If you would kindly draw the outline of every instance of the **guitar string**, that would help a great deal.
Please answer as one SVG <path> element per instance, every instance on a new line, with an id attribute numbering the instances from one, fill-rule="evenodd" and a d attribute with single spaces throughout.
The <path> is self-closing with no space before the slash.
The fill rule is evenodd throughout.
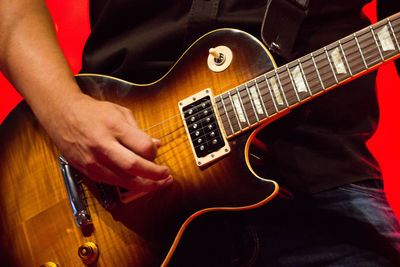
<path id="1" fill-rule="evenodd" d="M 352 46 L 347 49 L 350 50 L 355 48 L 355 49 L 353 53 L 347 54 L 347 59 L 351 61 L 351 54 L 358 54 L 359 50 L 354 41 L 356 40 L 352 38 L 351 38 L 345 42 L 342 42 L 342 44 L 352 41 L 354 42 Z M 165 123 L 174 118 L 179 116 L 181 114 L 176 114 L 176 115 L 166 120 L 156 124 L 152 126 L 145 130 L 145 131 L 149 131 L 149 130 Z M 367 41 L 372 41 L 367 45 L 367 49 L 369 47 L 374 47 L 376 44 L 373 39 L 374 38 L 369 37 Z M 359 39 L 363 36 L 361 35 L 370 34 L 370 31 L 366 28 L 365 28 L 363 33 L 358 36 Z M 309 83 L 314 81 L 318 78 L 319 80 L 319 77 L 315 77 L 313 78 L 305 80 Z M 367 54 L 371 51 L 373 51 L 371 49 L 363 50 L 363 54 Z M 285 79 L 281 79 L 285 82 L 285 85 L 292 82 L 290 81 L 292 80 Z M 323 73 L 322 71 L 322 77 L 325 73 L 326 74 L 331 72 L 332 66 L 329 66 L 328 71 L 329 72 Z M 247 104 L 252 101 L 248 99 L 245 99 L 246 102 L 242 104 Z M 320 66 L 321 69 L 329 65 L 327 64 Z M 364 57 L 367 59 L 371 58 L 373 55 L 369 57 Z M 282 93 L 287 94 L 288 92 L 283 91 Z M 263 103 L 268 105 L 268 102 Z M 391 34 L 389 38 L 392 38 Z M 336 48 L 340 46 L 336 45 Z M 255 79 L 251 80 L 249 81 L 254 81 Z M 162 131 L 164 129 L 162 129 L 158 131 Z M 228 114 L 226 114 L 229 119 Z M 326 62 L 326 59 L 323 61 Z M 360 60 L 360 64 L 362 65 L 361 62 Z M 364 69 L 363 67 L 360 69 Z M 339 43 L 339 41 L 336 42 Z M 359 58 L 359 56 L 356 57 Z M 285 66 L 280 67 L 281 68 Z"/>
<path id="2" fill-rule="evenodd" d="M 342 41 L 342 46 L 351 41 L 354 41 L 353 45 L 345 49 L 346 55 L 346 59 L 352 63 L 353 58 L 362 59 L 360 56 L 360 53 L 354 39 L 350 39 L 345 42 Z M 316 55 L 316 57 L 322 55 L 324 58 L 323 62 L 328 63 L 320 65 L 318 59 L 316 63 L 318 66 L 319 71 L 324 77 L 327 73 L 333 81 L 334 77 L 332 73 L 333 69 L 328 62 L 324 51 L 320 51 L 320 54 Z M 291 85 L 294 80 L 289 77 L 288 76 L 286 67 L 291 63 L 289 63 L 283 66 L 282 66 L 277 69 L 280 75 L 279 77 L 284 88 L 289 88 L 285 85 Z M 315 82 L 319 83 L 319 77 L 307 71 L 308 68 L 304 68 L 304 75 L 301 75 L 306 78 L 305 81 L 309 84 Z M 291 95 L 289 100 L 295 97 L 297 98 L 295 94 L 294 88 L 290 88 L 289 93 L 287 90 L 283 90 L 283 93 L 285 93 L 285 96 Z M 367 40 L 372 42 L 367 44 L 367 48 L 371 46 L 368 45 L 376 45 L 371 37 Z M 363 55 L 370 53 L 373 50 L 363 48 Z M 302 62 L 299 63 L 303 65 L 312 59 L 311 57 Z M 338 42 L 335 47 L 329 48 L 332 50 L 339 47 Z M 328 68 L 327 72 L 322 72 L 326 66 Z M 373 52 L 378 52 L 377 48 L 372 47 L 375 51 Z M 345 79 L 339 79 L 338 83 L 342 82 Z M 363 64 L 361 60 L 360 60 L 358 66 Z M 308 67 L 314 69 L 316 68 L 311 65 Z M 354 70 L 355 65 L 351 64 L 351 66 Z M 360 69 L 366 70 L 363 65 Z M 372 56 L 366 57 L 367 61 Z M 332 85 L 337 85 L 336 80 Z M 350 78 L 350 75 L 346 74 L 348 77 L 345 78 Z M 371 32 L 367 31 L 363 35 Z M 286 75 L 286 77 L 281 77 L 281 75 Z M 298 65 L 300 65 L 296 63 L 293 67 Z M 352 51 L 350 54 L 348 50 Z M 314 76 L 311 79 L 310 76 Z M 318 91 L 322 91 L 322 87 L 321 89 Z M 381 45 L 378 46 L 381 48 Z M 342 55 L 342 51 L 340 54 Z M 312 87 L 309 88 L 312 89 Z"/>
<path id="3" fill-rule="evenodd" d="M 152 137 L 162 140 L 173 134 L 179 130 L 184 129 L 183 121 L 179 120 L 174 123 L 175 124 L 169 125 L 166 127 L 162 128 L 159 130 L 150 134 Z M 174 127 L 172 126 L 180 126 L 178 127 L 173 129 L 169 132 L 159 137 L 157 135 L 158 133 L 163 132 L 167 129 L 170 128 Z M 159 123 L 158 126 L 162 126 L 166 121 Z M 235 117 L 229 117 L 229 114 L 225 114 L 228 116 L 229 120 L 231 120 Z M 245 104 L 246 104 L 250 102 L 250 100 L 244 103 Z M 176 115 L 175 118 L 178 118 L 179 115 Z M 181 133 L 184 134 L 185 132 Z M 171 120 L 170 118 L 169 120 Z"/>
<path id="4" fill-rule="evenodd" d="M 375 49 L 373 45 L 377 46 L 375 42 L 371 40 L 373 38 L 370 38 L 371 42 L 366 44 L 367 48 L 372 47 L 372 49 L 368 49 L 362 50 L 363 52 L 364 57 L 366 61 L 369 61 L 369 59 L 376 57 L 375 52 L 377 52 L 376 47 Z M 172 117 L 168 119 L 158 123 L 144 130 L 145 132 L 162 125 L 173 119 L 179 117 L 180 119 L 180 114 L 177 114 Z M 324 65 L 317 67 L 322 70 L 326 67 L 328 67 L 328 71 L 326 72 L 320 72 L 321 76 L 323 76 L 327 74 L 331 74 L 333 70 L 329 64 L 324 64 Z M 351 55 L 355 55 L 360 53 L 357 46 L 355 45 L 351 45 L 353 46 L 348 48 L 349 51 L 351 48 L 356 48 L 353 53 L 347 54 L 346 58 L 350 61 L 352 60 L 352 59 Z M 280 81 L 287 82 L 281 86 L 286 85 L 291 83 L 291 79 L 289 78 L 284 78 Z M 181 120 L 180 120 L 173 125 L 166 128 L 171 127 L 177 124 L 181 124 L 179 125 L 181 126 L 177 128 L 179 129 L 184 127 Z M 165 127 L 149 135 L 154 137 L 154 135 L 161 131 L 163 131 L 166 129 Z M 170 132 L 165 135 L 160 137 L 160 139 L 162 139 L 169 135 L 173 134 L 175 130 L 171 132 Z M 245 102 L 242 103 L 245 105 L 251 102 L 251 100 L 247 98 L 246 98 Z M 309 80 L 308 83 L 310 83 L 320 78 L 316 77 Z M 355 64 L 358 65 L 363 66 L 362 69 L 366 68 L 364 67 L 362 61 L 359 61 L 359 64 Z M 365 55 L 370 53 L 373 52 L 375 53 L 369 56 L 365 56 Z M 362 58 L 358 55 L 354 57 L 353 58 L 357 57 L 358 59 Z M 268 104 L 268 102 L 272 102 L 272 100 L 265 102 L 265 104 Z M 198 116 L 199 112 L 194 114 Z M 323 62 L 327 62 L 326 58 Z M 195 108 L 201 105 L 198 105 L 193 108 Z M 210 100 L 206 102 L 211 102 Z M 334 86 L 337 83 L 335 82 Z M 287 100 L 291 100 L 290 98 Z M 229 118 L 232 119 L 233 117 Z M 333 74 L 332 77 L 333 79 Z M 294 90 L 293 88 L 292 91 Z"/>
<path id="5" fill-rule="evenodd" d="M 151 129 L 156 127 L 161 124 L 164 123 L 168 122 L 168 121 L 173 119 L 181 115 L 179 114 L 177 114 L 165 120 L 153 125 L 152 126 L 148 128 L 143 130 L 145 132 L 151 130 Z"/>
<path id="6" fill-rule="evenodd" d="M 291 100 L 295 99 L 294 103 L 289 105 L 288 107 L 292 106 L 298 103 L 297 97 L 294 90 L 296 90 L 292 85 L 292 80 L 288 75 L 284 77 L 279 76 L 282 86 L 278 91 L 282 92 L 290 103 L 292 102 Z M 319 62 L 317 62 L 320 76 L 324 77 L 329 76 L 328 78 L 322 78 L 325 86 L 329 80 L 333 81 L 328 87 L 335 86 L 341 83 L 346 79 L 351 78 L 348 72 L 344 78 L 339 76 L 338 82 L 334 81 L 333 71 L 330 65 L 327 64 L 323 65 L 319 65 Z M 318 83 L 316 87 L 321 87 L 319 90 L 315 91 L 313 89 L 310 85 L 310 90 L 314 93 L 313 94 L 324 91 L 321 86 L 319 78 L 317 75 L 311 75 L 305 71 L 306 80 L 302 79 L 309 85 L 314 82 Z M 351 69 L 359 68 L 363 71 L 360 72 L 366 71 L 371 68 L 366 69 L 361 60 L 358 64 L 352 64 Z M 375 59 L 377 58 L 374 54 L 369 56 L 364 56 L 365 60 L 369 62 L 371 58 Z M 307 97 L 299 97 L 300 101 L 305 100 L 311 96 L 307 90 Z M 373 50 L 369 49 L 367 50 L 363 50 L 363 55 L 371 52 Z M 264 102 L 265 106 L 272 102 L 272 97 L 270 97 L 270 100 Z M 235 119 L 235 116 L 230 116 L 227 114 L 228 120 Z M 351 58 L 348 53 L 346 58 L 349 60 Z M 359 54 L 358 50 L 352 54 Z M 265 95 L 261 95 L 262 97 L 271 93 L 267 92 Z M 273 110 L 273 114 L 277 113 Z M 379 62 L 382 62 L 379 57 Z M 313 76 L 313 79 L 308 77 Z M 245 99 L 248 100 L 246 104 L 251 100 Z M 357 58 L 361 58 L 358 55 Z M 284 108 L 287 108 L 286 104 Z M 314 67 L 309 67 L 314 69 Z M 327 67 L 325 72 L 325 67 Z M 349 69 L 346 67 L 347 71 Z M 280 73 L 280 75 L 284 72 Z M 285 89 L 290 88 L 287 90 Z"/>
<path id="7" fill-rule="evenodd" d="M 176 114 L 176 115 L 164 121 L 158 123 L 152 126 L 145 130 L 143 131 L 147 131 L 158 126 L 159 125 L 163 124 L 172 119 L 179 116 L 181 114 Z M 367 42 L 371 41 L 367 46 L 367 48 L 376 46 L 376 44 L 374 40 L 374 38 L 369 37 L 367 41 Z M 356 44 L 353 44 L 352 46 L 347 49 L 349 49 L 356 48 L 353 53 L 349 53 L 351 54 L 355 54 L 359 52 L 359 50 Z M 368 28 L 364 28 L 364 32 L 360 34 L 357 38 L 359 38 L 366 34 L 370 34 L 370 32 Z M 351 38 L 350 39 L 342 43 L 344 44 L 351 41 L 355 41 L 355 39 Z M 366 54 L 372 51 L 371 49 L 362 51 L 365 52 L 362 54 Z M 316 77 L 312 79 L 308 82 L 312 82 L 320 78 Z M 326 64 L 321 67 L 318 68 L 323 68 L 329 64 Z M 329 71 L 325 73 L 321 73 L 323 75 L 331 72 Z M 386 23 L 383 23 L 385 24 L 378 26 L 380 27 L 386 25 Z M 372 58 L 370 57 L 372 56 L 368 57 L 363 57 L 366 59 Z M 397 34 L 395 32 L 395 38 L 397 38 Z M 350 56 L 345 57 L 350 60 Z M 251 101 L 247 101 L 245 104 L 249 103 Z M 290 79 L 287 83 L 291 83 Z M 392 21 L 392 23 L 393 23 L 397 18 Z M 362 63 L 360 60 L 360 65 L 362 65 Z M 392 37 L 390 34 L 390 38 L 392 39 Z M 286 81 L 286 78 L 282 80 Z M 159 130 L 162 131 L 163 129 Z M 336 42 L 339 43 L 339 41 Z M 252 81 L 256 79 L 251 80 Z"/>
<path id="8" fill-rule="evenodd" d="M 149 131 L 152 129 L 162 125 L 176 118 L 180 118 L 180 114 L 177 114 L 172 117 L 166 120 L 160 122 L 144 130 L 145 131 Z M 184 127 L 181 120 L 172 125 L 180 125 L 178 128 L 167 134 L 159 138 L 161 139 L 165 139 L 178 131 L 183 129 Z M 163 155 L 172 150 L 169 147 L 171 143 L 169 143 L 160 148 L 159 156 L 163 156 Z M 166 164 L 171 158 L 176 158 L 172 155 L 167 158 L 163 157 L 162 160 L 158 161 L 158 164 L 164 164 L 171 166 L 171 164 Z M 187 144 L 186 140 L 182 140 L 182 141 L 176 144 L 177 138 L 173 138 L 174 144 L 173 148 L 176 148 L 182 145 Z M 371 53 L 374 49 L 363 50 L 363 53 L 365 60 L 373 58 L 376 55 L 372 55 L 365 57 L 364 53 L 365 54 Z M 179 155 L 184 158 L 186 154 L 189 156 L 192 154 L 190 150 L 186 150 L 186 153 L 182 154 L 180 151 Z M 321 73 L 321 77 L 333 71 L 331 66 L 329 66 L 328 71 Z M 289 79 L 281 79 L 286 83 L 281 85 L 283 86 L 291 83 L 290 77 Z M 360 52 L 357 47 L 353 53 L 347 55 L 355 55 Z M 364 69 L 363 61 L 358 62 L 355 66 L 359 65 Z M 153 135 L 162 131 L 166 129 L 165 127 L 151 134 Z M 322 69 L 329 65 L 328 63 L 317 68 Z M 246 102 L 243 103 L 243 105 L 247 104 L 252 101 L 250 99 L 246 99 Z M 310 80 L 310 82 L 320 79 L 316 77 Z M 179 136 L 186 136 L 184 130 Z M 351 60 L 351 56 L 345 56 L 350 62 Z M 371 44 L 376 45 L 374 41 L 372 41 Z M 354 57 L 360 58 L 358 55 Z M 368 47 L 372 47 L 369 44 Z M 355 46 L 348 48 L 354 48 Z M 163 153 L 162 150 L 166 150 Z M 171 125 L 167 127 L 172 127 Z M 326 59 L 323 61 L 326 62 Z M 368 70 L 369 68 L 365 69 Z"/>
<path id="9" fill-rule="evenodd" d="M 156 161 L 159 164 L 171 166 L 174 164 L 167 164 L 172 159 L 176 159 L 176 155 L 170 153 L 171 150 L 183 145 L 188 145 L 186 140 L 187 136 L 185 131 L 181 131 L 178 135 L 179 136 L 174 138 L 166 144 L 161 147 L 159 151 L 159 154 Z M 183 125 L 182 120 L 179 120 L 171 126 L 168 126 L 169 128 L 173 126 L 179 125 L 179 127 L 165 135 L 160 137 L 160 139 L 165 139 L 172 135 L 172 134 L 184 129 Z M 366 49 L 362 50 L 364 57 L 367 62 L 372 58 L 376 58 L 376 48 L 371 49 Z M 353 57 L 354 58 L 360 59 L 360 58 L 358 47 L 351 53 L 346 54 L 346 58 L 351 61 Z M 171 120 L 175 118 L 180 118 L 180 113 L 174 116 L 147 129 L 147 131 L 162 125 Z M 352 66 L 353 68 L 358 67 L 363 71 L 367 70 L 363 64 L 362 60 L 358 60 L 356 64 Z M 189 148 L 189 150 L 183 150 L 179 153 L 180 157 L 192 156 L 192 152 Z M 325 72 L 321 72 L 322 76 L 332 72 L 330 65 Z M 153 133 L 150 135 L 154 135 L 166 129 L 165 127 Z M 366 47 L 373 47 L 376 45 L 371 39 L 371 43 Z M 329 65 L 327 64 L 317 67 L 323 69 Z M 356 47 L 354 45 L 345 50 L 349 50 Z M 169 153 L 170 157 L 162 157 L 167 153 Z M 315 78 L 310 80 L 316 80 L 320 78 L 316 77 L 313 77 Z M 251 102 L 248 98 L 246 103 Z M 326 58 L 323 62 L 327 62 Z M 177 160 L 174 160 L 175 165 Z M 183 136 L 185 139 L 180 138 Z M 179 142 L 176 140 L 182 140 Z M 182 151 L 184 152 L 182 155 Z"/>
<path id="10" fill-rule="evenodd" d="M 171 125 L 169 125 L 166 127 L 162 128 L 159 130 L 152 133 L 151 134 L 152 137 L 156 136 L 154 135 L 156 134 L 163 131 L 168 128 L 170 128 L 175 125 L 180 124 L 180 127 L 178 128 L 184 127 L 182 120 L 179 120 L 182 118 L 178 115 L 174 115 L 176 116 L 172 117 L 169 119 L 168 120 L 175 118 L 179 119 L 177 122 Z M 203 118 L 194 122 L 193 124 L 195 123 L 201 124 L 202 122 L 206 121 L 209 117 L 207 116 Z M 201 114 L 202 111 L 200 111 L 194 114 L 192 115 L 195 116 Z M 169 132 L 164 136 L 160 137 L 162 138 L 169 135 L 173 133 L 174 132 Z M 212 103 L 210 99 L 206 102 Z M 200 130 L 204 128 L 205 127 L 197 129 Z M 145 130 L 144 129 L 145 133 L 149 128 Z M 163 122 L 162 123 L 158 123 L 158 125 L 162 124 Z M 193 125 L 192 124 L 188 124 L 191 125 Z M 150 127 L 153 128 L 155 127 Z M 166 122 L 165 120 L 164 122 Z"/>
<path id="11" fill-rule="evenodd" d="M 378 51 L 376 47 L 373 49 L 362 49 L 364 57 L 368 62 L 372 58 L 378 59 L 381 63 L 380 57 L 376 57 Z M 329 75 L 331 80 L 335 79 L 332 73 L 333 70 L 329 64 L 325 64 L 317 67 L 320 72 L 321 76 Z M 354 58 L 353 54 L 359 59 L 361 59 L 360 53 L 357 47 L 353 53 L 346 53 L 346 57 L 350 62 Z M 304 71 L 306 77 L 306 81 L 310 84 L 313 82 L 317 81 L 317 84 L 319 84 L 319 78 L 315 75 L 313 75 L 313 78 L 309 78 L 311 73 Z M 280 77 L 282 85 L 292 84 L 292 80 L 288 76 L 284 78 Z M 365 65 L 364 67 L 361 60 L 356 64 L 352 64 L 351 68 L 359 67 L 365 71 L 369 69 L 365 69 Z M 297 96 L 294 93 L 294 89 L 292 87 L 288 93 L 287 90 L 283 90 L 286 97 L 289 94 L 293 95 L 289 99 L 291 99 Z M 348 73 L 344 79 L 339 79 L 338 83 L 335 82 L 331 85 L 336 85 L 342 82 L 347 78 L 351 78 Z M 364 55 L 369 54 L 374 51 L 374 54 L 367 56 Z M 327 71 L 323 72 L 325 67 L 327 67 Z M 322 62 L 328 62 L 325 58 Z M 315 69 L 314 66 L 310 66 L 310 68 Z M 281 67 L 281 71 L 285 67 L 285 66 Z M 353 47 L 349 47 L 350 49 L 355 47 L 355 44 Z M 322 87 L 321 89 L 316 92 L 322 91 Z M 285 70 L 279 74 L 283 74 Z M 312 59 L 307 59 L 303 64 L 308 60 Z M 373 41 L 371 44 L 375 44 Z M 244 104 L 246 104 L 250 101 L 246 101 L 248 102 Z M 268 102 L 263 103 L 268 104 Z M 316 63 L 319 65 L 319 62 Z M 281 86 L 284 87 L 286 86 Z"/>
<path id="12" fill-rule="evenodd" d="M 176 114 L 176 115 L 168 119 L 158 123 L 144 130 L 146 132 L 150 131 L 152 129 L 162 125 L 163 126 L 162 124 L 166 123 L 171 120 L 175 118 L 180 118 L 180 114 Z M 282 83 L 282 87 L 286 87 L 284 85 L 290 84 L 292 79 L 288 78 L 290 79 L 285 78 L 287 79 L 281 79 Z M 166 129 L 166 128 L 174 126 L 174 124 L 173 125 L 159 129 L 159 130 L 152 133 L 150 134 L 153 136 L 159 132 L 160 132 Z M 251 101 L 247 96 L 244 100 L 243 104 L 245 105 L 251 102 Z M 310 83 L 319 79 L 316 76 L 315 78 L 309 79 L 308 82 Z M 329 70 L 325 73 L 321 72 L 322 76 L 324 76 L 324 74 L 331 74 L 331 70 Z M 272 99 L 265 102 L 263 103 L 267 105 L 272 102 Z M 330 65 L 326 64 L 319 67 L 321 69 Z M 192 115 L 195 116 L 199 115 L 202 111 L 196 113 Z M 352 55 L 358 53 L 357 49 Z M 210 100 L 209 100 L 205 102 L 210 104 L 211 100 Z M 181 121 L 180 119 L 179 121 L 175 123 L 175 124 L 179 124 Z M 199 104 L 198 106 L 194 106 L 193 108 L 196 108 L 200 106 Z M 173 133 L 174 132 L 169 133 L 165 135 L 169 135 Z M 348 60 L 351 56 L 347 56 Z M 287 96 L 287 92 L 285 92 L 286 94 Z M 200 122 L 204 120 L 204 119 L 200 121 Z"/>
<path id="13" fill-rule="evenodd" d="M 152 126 L 144 130 L 142 130 L 146 132 L 156 127 L 157 126 L 161 125 L 162 123 L 166 123 L 168 121 L 178 117 L 181 118 L 180 113 L 179 113 L 167 119 Z M 210 100 L 206 100 L 208 101 L 205 101 L 200 104 L 193 107 L 191 108 L 194 109 L 195 109 L 199 107 L 204 103 L 211 104 L 212 106 L 212 101 Z M 193 116 L 197 116 L 201 114 L 201 112 L 204 112 L 204 109 L 190 115 L 193 117 Z M 201 122 L 204 121 L 205 118 L 204 118 L 199 121 L 195 121 L 197 122 Z"/>

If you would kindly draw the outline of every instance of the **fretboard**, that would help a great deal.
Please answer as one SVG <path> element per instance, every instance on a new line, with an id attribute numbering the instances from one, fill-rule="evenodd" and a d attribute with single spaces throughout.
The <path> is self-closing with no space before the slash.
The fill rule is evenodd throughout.
<path id="1" fill-rule="evenodd" d="M 229 137 L 252 127 L 271 117 L 283 112 L 309 100 L 313 97 L 340 85 L 375 68 L 383 63 L 398 57 L 400 53 L 400 13 L 397 14 L 359 31 L 287 64 L 262 75 L 222 94 L 214 97 L 226 135 Z"/>

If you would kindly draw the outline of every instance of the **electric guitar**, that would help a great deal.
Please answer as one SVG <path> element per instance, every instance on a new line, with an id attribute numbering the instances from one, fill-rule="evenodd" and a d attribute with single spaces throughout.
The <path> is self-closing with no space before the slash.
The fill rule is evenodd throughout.
<path id="1" fill-rule="evenodd" d="M 256 150 L 255 137 L 260 130 L 272 121 L 288 113 L 291 109 L 376 68 L 384 63 L 400 56 L 400 13 L 388 18 L 280 67 L 276 67 L 274 60 L 262 43 L 247 33 L 232 29 L 215 30 L 199 38 L 181 57 L 171 70 L 159 80 L 151 84 L 141 85 L 102 75 L 82 74 L 76 77 L 82 91 L 97 99 L 110 101 L 129 108 L 140 126 L 147 134 L 162 141 L 163 145 L 159 150 L 155 163 L 169 166 L 175 181 L 171 186 L 151 193 L 130 191 L 95 183 L 80 176 L 60 154 L 24 101 L 17 106 L 0 127 L 0 172 L 1 260 L 11 266 L 39 266 L 47 262 L 53 262 L 62 266 L 85 266 L 84 262 L 93 266 L 166 266 L 171 260 L 182 236 L 193 220 L 208 211 L 230 210 L 237 211 L 255 208 L 265 204 L 278 193 L 278 183 L 261 177 L 254 170 L 250 151 Z"/>

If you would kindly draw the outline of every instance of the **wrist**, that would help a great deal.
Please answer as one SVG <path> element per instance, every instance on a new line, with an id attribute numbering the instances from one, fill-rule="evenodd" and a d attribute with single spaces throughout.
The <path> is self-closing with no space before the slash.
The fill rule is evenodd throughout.
<path id="1" fill-rule="evenodd" d="M 63 83 L 62 82 L 63 86 L 58 86 L 41 92 L 41 94 L 37 94 L 32 97 L 28 97 L 25 99 L 28 103 L 36 116 L 45 128 L 47 128 L 46 126 L 59 124 L 61 119 L 62 121 L 67 114 L 71 114 L 74 110 L 74 106 L 78 103 L 88 99 L 90 97 L 82 93 L 76 83 L 72 82 L 73 83 Z"/>

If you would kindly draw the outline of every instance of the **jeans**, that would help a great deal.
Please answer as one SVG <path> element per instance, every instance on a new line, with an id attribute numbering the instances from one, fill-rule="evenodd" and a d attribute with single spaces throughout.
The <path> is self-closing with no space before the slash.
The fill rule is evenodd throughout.
<path id="1" fill-rule="evenodd" d="M 306 196 L 296 197 L 289 200 L 278 196 L 263 207 L 254 210 L 243 212 L 231 212 L 210 214 L 198 220 L 182 241 L 177 253 L 184 256 L 171 262 L 171 266 L 400 266 L 400 229 L 397 219 L 387 201 L 383 189 L 383 184 L 381 180 L 370 180 L 343 186 L 330 190 Z"/>

